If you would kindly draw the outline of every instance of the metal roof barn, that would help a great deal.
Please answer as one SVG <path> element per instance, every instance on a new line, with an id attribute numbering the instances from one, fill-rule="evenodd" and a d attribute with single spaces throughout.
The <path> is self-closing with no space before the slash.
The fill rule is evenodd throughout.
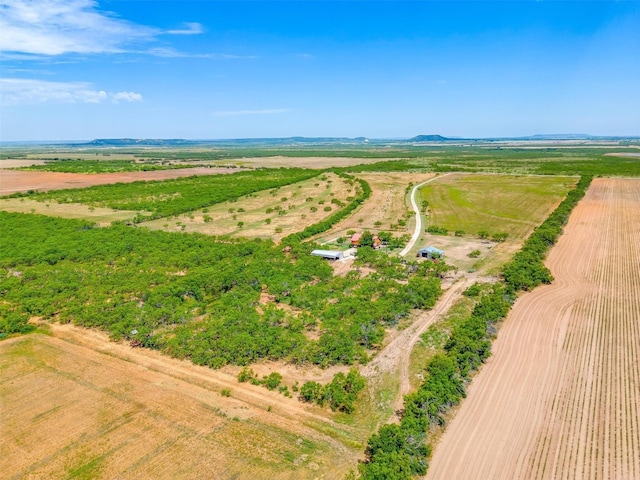
<path id="1" fill-rule="evenodd" d="M 310 255 L 318 256 L 327 259 L 332 260 L 336 260 L 344 258 L 344 252 L 340 251 L 330 250 L 321 250 L 317 249 L 319 250 L 313 250 Z"/>
<path id="2" fill-rule="evenodd" d="M 420 257 L 424 257 L 428 258 L 435 259 L 441 258 L 445 256 L 445 252 L 444 251 L 432 246 L 428 246 L 419 250 L 417 256 Z"/>

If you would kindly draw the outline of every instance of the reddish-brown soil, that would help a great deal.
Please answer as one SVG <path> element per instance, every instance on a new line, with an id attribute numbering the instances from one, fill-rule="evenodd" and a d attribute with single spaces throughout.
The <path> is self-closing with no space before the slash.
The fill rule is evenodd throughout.
<path id="1" fill-rule="evenodd" d="M 50 190 L 73 188 L 78 188 L 122 182 L 127 183 L 138 181 L 162 180 L 200 175 L 212 175 L 234 173 L 241 170 L 236 168 L 217 168 L 196 167 L 192 168 L 167 170 L 131 172 L 91 174 L 11 170 L 0 170 L 0 196 L 31 190 L 45 191 Z"/>
<path id="2" fill-rule="evenodd" d="M 471 384 L 468 395 L 435 450 L 427 479 L 613 479 L 628 480 L 640 478 L 640 180 L 616 179 L 596 179 L 573 213 L 562 237 L 550 253 L 546 263 L 556 278 L 555 282 L 522 296 L 516 303 L 501 329 L 493 348 L 493 355 Z"/>

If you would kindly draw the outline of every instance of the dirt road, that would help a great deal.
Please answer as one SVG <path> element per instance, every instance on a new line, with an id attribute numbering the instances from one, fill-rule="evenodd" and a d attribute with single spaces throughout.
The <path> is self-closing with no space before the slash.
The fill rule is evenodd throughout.
<path id="1" fill-rule="evenodd" d="M 611 479 L 630 480 L 640 478 L 640 179 L 595 179 L 587 194 L 574 211 L 564 233 L 546 261 L 556 279 L 554 283 L 522 296 L 516 303 L 502 327 L 493 347 L 493 355 L 470 385 L 468 395 L 435 450 L 427 476 L 429 480 L 542 479 Z"/>
<path id="2" fill-rule="evenodd" d="M 411 352 L 422 334 L 433 324 L 441 318 L 461 296 L 465 289 L 471 285 L 476 278 L 473 274 L 461 278 L 446 291 L 431 310 L 422 312 L 410 326 L 403 330 L 378 353 L 374 359 L 361 369 L 362 375 L 370 379 L 385 373 L 399 372 L 400 388 L 394 404 L 394 410 L 402 409 L 403 398 L 410 390 L 409 365 Z"/>
<path id="3" fill-rule="evenodd" d="M 420 210 L 418 206 L 415 198 L 417 190 L 422 187 L 426 184 L 443 177 L 449 175 L 448 173 L 441 176 L 432 178 L 417 185 L 413 187 L 410 194 L 411 204 L 413 209 L 415 213 L 415 225 L 414 232 L 410 240 L 403 250 L 401 251 L 399 255 L 404 257 L 409 253 L 419 238 L 422 232 L 422 220 Z"/>

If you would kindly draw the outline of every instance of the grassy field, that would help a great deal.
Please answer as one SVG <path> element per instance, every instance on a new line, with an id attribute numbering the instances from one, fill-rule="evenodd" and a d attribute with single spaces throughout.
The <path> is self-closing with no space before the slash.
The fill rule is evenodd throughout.
<path id="1" fill-rule="evenodd" d="M 106 226 L 115 221 L 126 222 L 131 221 L 138 213 L 134 211 L 120 210 L 114 210 L 109 208 L 97 207 L 93 207 L 81 204 L 62 204 L 55 202 L 40 202 L 24 198 L 0 198 L 0 210 L 9 212 L 26 213 L 33 213 L 64 218 L 80 219 L 94 222 L 101 226 Z"/>
<path id="2" fill-rule="evenodd" d="M 536 226 L 544 219 L 546 215 L 576 183 L 577 179 L 568 177 L 543 177 L 471 174 L 467 175 L 454 174 L 442 178 L 425 186 L 421 191 L 421 199 L 429 204 L 428 226 L 442 227 L 452 232 L 460 230 L 468 234 L 476 235 L 483 230 L 491 235 L 501 232 L 507 233 L 510 239 L 522 240 Z"/>
<path id="3" fill-rule="evenodd" d="M 212 235 L 224 235 L 265 238 L 279 240 L 290 233 L 303 230 L 306 226 L 319 222 L 341 208 L 341 203 L 346 205 L 348 197 L 356 196 L 356 187 L 331 172 L 301 182 L 244 196 L 232 202 L 226 202 L 170 219 L 161 219 L 141 223 L 146 227 L 171 231 L 197 232 Z"/>

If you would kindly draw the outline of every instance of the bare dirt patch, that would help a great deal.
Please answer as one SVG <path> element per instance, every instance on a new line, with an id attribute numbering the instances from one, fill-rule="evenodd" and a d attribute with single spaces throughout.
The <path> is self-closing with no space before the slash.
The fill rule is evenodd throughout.
<path id="1" fill-rule="evenodd" d="M 493 355 L 471 384 L 468 394 L 435 451 L 427 479 L 637 479 L 640 475 L 640 180 L 595 179 L 586 196 L 575 209 L 562 237 L 550 253 L 546 262 L 556 279 L 552 285 L 544 286 L 520 298 L 505 321 L 493 346 Z"/>
<path id="2" fill-rule="evenodd" d="M 8 195 L 19 192 L 26 192 L 30 190 L 44 191 L 62 189 L 77 188 L 116 183 L 129 183 L 137 181 L 145 181 L 162 180 L 200 175 L 213 175 L 234 173 L 241 170 L 237 168 L 217 168 L 196 167 L 192 168 L 167 170 L 95 174 L 88 175 L 84 174 L 53 172 L 6 170 L 0 171 L 0 196 Z"/>
<path id="3" fill-rule="evenodd" d="M 8 159 L 4 160 L 0 160 L 0 169 L 5 169 L 27 167 L 37 165 L 43 165 L 46 163 L 44 160 L 30 159 Z"/>
<path id="4" fill-rule="evenodd" d="M 347 433 L 348 427 L 336 425 L 324 411 L 259 387 L 240 383 L 230 374 L 167 358 L 158 353 L 111 342 L 103 334 L 67 325 L 51 325 L 53 336 L 34 334 L 0 342 L 0 403 L 3 409 L 0 427 L 0 469 L 7 478 L 187 478 L 244 479 L 267 478 L 340 478 L 360 454 L 322 431 Z M 226 388 L 231 392 L 227 398 L 221 390 Z"/>

